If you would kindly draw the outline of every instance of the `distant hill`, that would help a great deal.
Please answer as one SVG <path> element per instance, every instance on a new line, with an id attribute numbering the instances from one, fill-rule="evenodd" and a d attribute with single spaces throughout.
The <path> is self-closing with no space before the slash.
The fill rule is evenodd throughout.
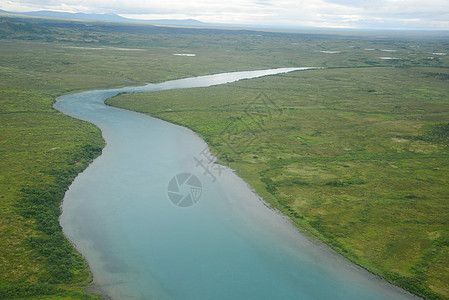
<path id="1" fill-rule="evenodd" d="M 57 18 L 73 19 L 90 20 L 108 21 L 119 22 L 123 22 L 129 20 L 114 14 L 96 14 L 74 13 L 65 12 L 49 11 L 35 11 L 33 12 L 29 12 L 19 13 L 24 15 L 39 16 Z"/>
<path id="2" fill-rule="evenodd" d="M 193 26 L 203 26 L 207 24 L 202 22 L 194 19 L 175 20 L 173 19 L 144 20 L 141 20 L 125 18 L 115 14 L 73 13 L 68 12 L 48 11 L 43 11 L 25 12 L 19 13 L 0 10 L 0 12 L 6 13 L 45 17 L 69 19 L 88 20 L 104 21 L 113 22 L 140 23 L 163 25 Z"/>

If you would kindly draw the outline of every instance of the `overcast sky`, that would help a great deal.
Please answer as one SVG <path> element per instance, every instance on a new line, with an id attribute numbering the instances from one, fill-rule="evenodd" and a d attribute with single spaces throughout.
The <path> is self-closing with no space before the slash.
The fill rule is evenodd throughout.
<path id="1" fill-rule="evenodd" d="M 0 0 L 0 9 L 19 12 L 41 10 L 55 10 L 73 12 L 96 13 L 114 13 L 130 18 L 161 19 L 181 19 L 192 18 L 203 22 L 264 25 L 329 27 L 340 28 L 374 28 L 415 29 L 440 29 L 449 30 L 449 0 L 302 0 L 10 0 Z"/>

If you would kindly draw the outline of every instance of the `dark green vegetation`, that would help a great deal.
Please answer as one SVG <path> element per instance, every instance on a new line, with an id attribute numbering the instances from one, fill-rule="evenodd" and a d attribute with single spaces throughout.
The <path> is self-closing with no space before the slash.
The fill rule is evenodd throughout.
<path id="1" fill-rule="evenodd" d="M 231 85 L 201 89 L 120 96 L 110 103 L 142 111 L 189 127 L 200 133 L 220 156 L 241 174 L 262 196 L 304 228 L 365 267 L 415 292 L 431 298 L 448 295 L 448 161 L 447 142 L 449 57 L 431 54 L 449 51 L 448 43 L 444 39 L 423 41 L 402 39 L 345 37 L 305 34 L 282 34 L 261 32 L 182 29 L 107 23 L 87 23 L 51 20 L 0 17 L 0 213 L 0 298 L 27 297 L 89 299 L 83 287 L 91 278 L 85 263 L 63 236 L 58 221 L 59 205 L 70 182 L 95 157 L 100 154 L 103 143 L 99 130 L 93 126 L 58 113 L 51 107 L 55 97 L 68 92 L 127 85 L 229 71 L 301 66 L 320 66 L 336 68 L 295 73 L 239 82 Z M 195 57 L 173 56 L 177 53 L 196 53 Z M 398 56 L 401 60 L 382 60 L 383 56 Z M 237 131 L 224 131 L 229 124 L 236 125 Z M 368 48 L 390 50 L 397 52 L 363 50 Z M 328 50 L 342 51 L 334 54 L 318 52 Z M 249 145 L 241 146 L 251 137 Z"/>

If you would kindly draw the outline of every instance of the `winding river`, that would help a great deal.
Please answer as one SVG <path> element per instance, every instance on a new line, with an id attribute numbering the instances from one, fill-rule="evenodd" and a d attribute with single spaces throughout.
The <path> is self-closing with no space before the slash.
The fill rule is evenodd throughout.
<path id="1" fill-rule="evenodd" d="M 102 154 L 82 173 L 78 175 L 65 196 L 60 222 L 66 235 L 86 258 L 93 273 L 95 283 L 113 299 L 411 299 L 415 297 L 359 268 L 327 248 L 306 238 L 283 216 L 268 208 L 232 170 L 224 169 L 212 176 L 198 163 L 207 146 L 198 136 L 188 129 L 137 113 L 104 105 L 104 100 L 120 93 L 138 92 L 211 86 L 251 78 L 294 71 L 304 71 L 309 68 L 284 68 L 268 70 L 229 73 L 176 80 L 143 86 L 89 91 L 61 96 L 56 101 L 55 108 L 68 115 L 91 122 L 100 128 L 107 143 Z M 181 205 L 170 196 L 191 195 L 194 205 Z"/>

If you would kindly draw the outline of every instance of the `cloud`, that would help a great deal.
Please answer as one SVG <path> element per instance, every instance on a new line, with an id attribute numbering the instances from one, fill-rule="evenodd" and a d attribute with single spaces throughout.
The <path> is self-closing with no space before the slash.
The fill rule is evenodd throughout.
<path id="1" fill-rule="evenodd" d="M 75 12 L 114 13 L 129 16 L 135 15 L 144 16 L 153 16 L 157 19 L 166 16 L 177 16 L 185 18 L 193 18 L 206 22 L 271 25 L 299 26 L 342 27 L 362 27 L 428 29 L 449 29 L 449 6 L 446 0 L 378 0 L 374 1 L 364 0 L 223 0 L 163 0 L 33 0 L 0 0 L 0 8 L 8 11 L 53 10 L 59 10 Z"/>

